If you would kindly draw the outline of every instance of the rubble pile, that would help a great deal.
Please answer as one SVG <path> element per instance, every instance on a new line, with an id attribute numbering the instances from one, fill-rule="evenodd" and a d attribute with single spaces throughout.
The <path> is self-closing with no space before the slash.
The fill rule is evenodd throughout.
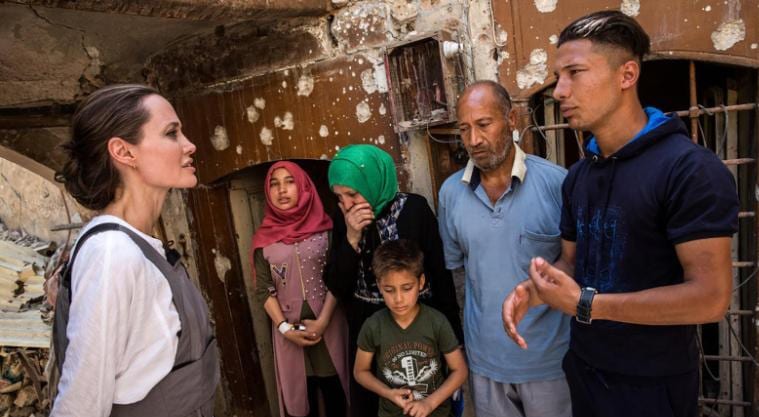
<path id="1" fill-rule="evenodd" d="M 0 415 L 7 417 L 45 416 L 49 410 L 49 401 L 47 393 L 47 386 L 44 371 L 48 361 L 48 349 L 30 349 L 1 347 L 0 352 L 0 397 Z"/>
<path id="2" fill-rule="evenodd" d="M 45 416 L 49 410 L 50 403 L 45 369 L 48 364 L 52 318 L 52 307 L 45 301 L 45 278 L 57 266 L 61 251 L 56 251 L 56 243 L 43 241 L 22 231 L 8 229 L 0 221 L 0 417 Z"/>

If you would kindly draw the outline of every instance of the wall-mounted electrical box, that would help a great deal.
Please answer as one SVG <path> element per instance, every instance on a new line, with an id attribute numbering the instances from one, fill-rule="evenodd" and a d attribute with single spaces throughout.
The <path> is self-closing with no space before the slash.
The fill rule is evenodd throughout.
<path id="1" fill-rule="evenodd" d="M 385 55 L 385 64 L 388 80 L 395 132 L 401 132 L 456 121 L 455 106 L 457 97 L 464 85 L 463 66 L 460 54 L 460 46 L 448 32 L 442 31 L 423 35 L 387 47 Z"/>

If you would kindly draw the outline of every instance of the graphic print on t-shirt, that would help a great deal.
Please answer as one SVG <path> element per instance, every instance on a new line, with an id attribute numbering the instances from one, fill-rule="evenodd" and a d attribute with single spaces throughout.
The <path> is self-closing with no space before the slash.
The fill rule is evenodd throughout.
<path id="1" fill-rule="evenodd" d="M 424 399 L 437 388 L 436 383 L 440 379 L 436 377 L 440 371 L 440 363 L 433 347 L 423 343 L 415 342 L 404 342 L 393 346 L 385 352 L 380 362 L 382 373 L 388 385 L 394 388 L 408 388 L 412 390 L 413 400 L 419 400 Z"/>
<path id="2" fill-rule="evenodd" d="M 584 217 L 585 211 L 584 207 L 579 207 L 576 213 L 577 247 L 575 279 L 583 286 L 591 286 L 602 292 L 607 292 L 613 288 L 626 284 L 618 279 L 618 267 L 626 246 L 627 234 L 624 222 L 624 216 L 620 207 L 609 205 L 605 212 L 597 208 L 588 222 Z M 589 253 L 596 254 L 590 259 L 586 258 Z"/>

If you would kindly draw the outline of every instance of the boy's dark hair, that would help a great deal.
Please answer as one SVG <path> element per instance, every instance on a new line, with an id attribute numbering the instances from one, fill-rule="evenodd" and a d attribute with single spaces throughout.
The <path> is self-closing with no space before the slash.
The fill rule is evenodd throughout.
<path id="1" fill-rule="evenodd" d="M 614 10 L 596 12 L 579 18 L 564 28 L 560 34 L 557 47 L 569 41 L 584 39 L 590 40 L 591 42 L 624 50 L 641 62 L 643 58 L 650 50 L 650 41 L 649 37 L 637 21 L 621 12 Z"/>
<path id="2" fill-rule="evenodd" d="M 376 249 L 373 257 L 372 266 L 375 276 L 378 281 L 391 272 L 395 272 L 406 271 L 419 278 L 424 271 L 424 256 L 417 244 L 413 241 L 404 239 L 385 242 Z"/>

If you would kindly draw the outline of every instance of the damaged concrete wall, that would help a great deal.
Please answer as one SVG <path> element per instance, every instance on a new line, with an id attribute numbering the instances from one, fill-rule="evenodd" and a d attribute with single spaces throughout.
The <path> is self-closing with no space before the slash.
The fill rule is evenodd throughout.
<path id="1" fill-rule="evenodd" d="M 189 39 L 152 57 L 146 68 L 148 79 L 173 96 L 188 133 L 199 146 L 198 173 L 202 183 L 209 183 L 242 168 L 270 160 L 289 158 L 330 158 L 341 147 L 351 143 L 374 143 L 385 148 L 395 156 L 406 189 L 419 192 L 434 202 L 434 188 L 426 177 L 429 169 L 411 172 L 412 166 L 428 167 L 429 152 L 424 144 L 428 139 L 422 133 L 410 132 L 402 142 L 393 129 L 384 56 L 385 47 L 434 31 L 445 30 L 462 45 L 463 58 L 457 74 L 465 82 L 475 79 L 471 64 L 476 60 L 482 65 L 476 77 L 495 79 L 499 57 L 494 55 L 495 45 L 485 34 L 490 26 L 491 15 L 480 10 L 482 1 L 389 0 L 385 1 L 333 1 L 336 10 L 328 17 L 294 19 L 267 27 L 243 23 L 216 30 L 214 34 Z M 478 27 L 479 42 L 469 49 L 470 24 Z M 478 14 L 473 16 L 470 7 L 477 8 Z M 408 151 L 410 142 L 416 151 Z"/>
<path id="2" fill-rule="evenodd" d="M 391 141 L 394 136 L 389 113 L 380 109 L 388 105 L 386 98 L 376 92 L 370 95 L 365 91 L 359 73 L 373 70 L 371 63 L 362 55 L 300 68 L 280 70 L 246 81 L 231 91 L 216 91 L 176 99 L 176 106 L 188 132 L 198 146 L 198 174 L 201 182 L 208 183 L 239 169 L 267 161 L 288 158 L 317 159 L 331 158 L 339 148 L 351 143 L 375 143 L 397 156 L 398 144 Z"/>
<path id="3" fill-rule="evenodd" d="M 57 225 L 81 222 L 84 209 L 80 215 L 80 209 L 70 196 L 61 192 L 61 188 L 47 179 L 15 163 L 0 157 L 0 219 L 9 229 L 22 229 L 27 233 L 48 241 L 55 241 L 60 245 L 65 243 L 69 238 L 69 233 L 65 231 L 54 232 L 50 230 L 53 226 Z"/>
<path id="4" fill-rule="evenodd" d="M 275 16 L 279 17 L 297 15 L 321 14 L 329 8 L 329 0 L 294 0 L 282 1 L 260 0 L 182 0 L 143 2 L 126 2 L 118 0 L 79 0 L 75 2 L 67 0 L 16 0 L 18 3 L 75 10 L 92 11 L 106 13 L 115 13 L 138 16 L 145 16 L 193 20 L 215 20 L 222 19 L 231 20 L 252 19 L 264 15 L 268 17 Z"/>
<path id="5" fill-rule="evenodd" d="M 0 145 L 13 150 L 55 171 L 61 170 L 65 161 L 65 155 L 60 145 L 69 139 L 69 132 L 68 128 L 58 127 L 52 128 L 28 129 L 16 129 L 0 130 Z"/>
<path id="6" fill-rule="evenodd" d="M 4 51 L 4 60 L 11 59 L 20 65 L 0 65 L 0 105 L 18 105 L 54 101 L 71 101 L 81 94 L 80 79 L 96 77 L 100 69 L 96 64 L 91 66 L 93 59 L 89 54 L 96 55 L 96 50 L 85 43 L 80 32 L 74 29 L 54 24 L 28 7 L 18 5 L 6 7 L 3 12 L 3 21 L 14 23 L 0 25 L 0 51 Z M 46 65 L 39 65 L 41 60 Z M 33 45 L 32 49 L 26 45 Z"/>
<path id="7" fill-rule="evenodd" d="M 217 24 L 210 21 L 190 21 L 71 10 L 54 9 L 37 5 L 2 3 L 0 7 L 0 20 L 7 23 L 0 26 L 0 107 L 20 107 L 52 103 L 71 103 L 88 94 L 106 83 L 123 82 L 143 82 L 142 68 L 149 55 L 180 37 L 212 29 Z"/>
<path id="8" fill-rule="evenodd" d="M 564 0 L 511 0 L 493 2 L 495 21 L 493 32 L 498 34 L 500 46 L 497 54 L 507 57 L 498 66 L 498 78 L 517 98 L 525 98 L 555 82 L 552 69 L 559 34 L 562 28 L 576 18 L 596 10 L 609 9 L 620 10 L 638 20 L 651 37 L 652 59 L 688 59 L 717 62 L 759 68 L 759 8 L 756 1 L 736 0 L 715 1 L 711 0 L 670 1 L 609 0 L 582 1 Z"/>
<path id="9" fill-rule="evenodd" d="M 248 77 L 290 65 L 294 62 L 309 60 L 313 61 L 325 57 L 328 52 L 324 49 L 330 45 L 324 41 L 328 36 L 326 32 L 318 33 L 318 26 L 303 26 L 284 24 L 269 27 L 256 24 L 240 24 L 227 28 L 220 26 L 213 34 L 189 39 L 151 58 L 146 70 L 147 81 L 161 89 L 175 95 L 182 92 L 192 91 L 217 82 L 243 76 Z"/>
<path id="10" fill-rule="evenodd" d="M 190 218 L 191 214 L 188 209 L 187 191 L 173 189 L 169 193 L 165 201 L 161 215 L 161 222 L 166 242 L 173 242 L 172 248 L 178 251 L 182 257 L 182 261 L 187 268 L 190 277 L 195 284 L 200 287 L 198 276 L 197 255 L 197 243 L 191 239 L 190 222 Z"/>

